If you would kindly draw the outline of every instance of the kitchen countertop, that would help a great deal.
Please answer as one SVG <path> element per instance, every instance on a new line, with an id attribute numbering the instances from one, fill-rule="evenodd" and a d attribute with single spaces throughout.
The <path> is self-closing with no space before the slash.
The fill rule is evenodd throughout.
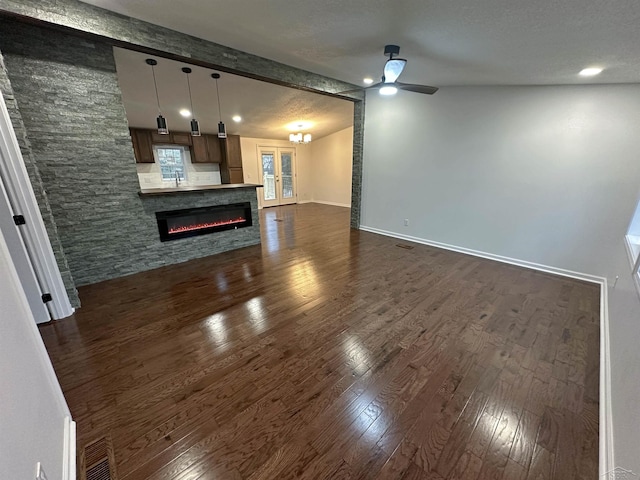
<path id="1" fill-rule="evenodd" d="M 255 188 L 264 186 L 259 184 L 221 184 L 219 185 L 215 185 L 191 187 L 187 186 L 174 188 L 163 188 L 141 189 L 138 194 L 142 196 L 164 195 L 173 194 L 192 193 L 213 190 L 233 189 L 242 188 Z"/>

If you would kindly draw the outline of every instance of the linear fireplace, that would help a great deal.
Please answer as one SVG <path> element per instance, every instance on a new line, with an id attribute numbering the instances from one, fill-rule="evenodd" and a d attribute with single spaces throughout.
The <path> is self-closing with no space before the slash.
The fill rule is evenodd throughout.
<path id="1" fill-rule="evenodd" d="M 249 202 L 241 203 L 170 211 L 156 212 L 156 217 L 161 241 L 165 241 L 239 228 L 252 226 L 251 206 Z"/>

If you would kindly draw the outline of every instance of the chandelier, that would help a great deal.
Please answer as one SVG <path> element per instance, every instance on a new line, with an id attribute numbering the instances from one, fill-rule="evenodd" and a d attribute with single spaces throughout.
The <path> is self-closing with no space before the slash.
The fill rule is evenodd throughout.
<path id="1" fill-rule="evenodd" d="M 291 133 L 289 136 L 289 140 L 291 143 L 298 144 L 305 144 L 310 143 L 312 139 L 312 135 L 309 133 L 304 134 L 300 132 L 296 133 Z"/>

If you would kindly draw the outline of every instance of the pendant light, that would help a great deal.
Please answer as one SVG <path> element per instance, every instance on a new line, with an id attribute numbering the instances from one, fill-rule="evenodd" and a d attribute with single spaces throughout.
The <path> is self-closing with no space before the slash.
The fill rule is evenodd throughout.
<path id="1" fill-rule="evenodd" d="M 146 59 L 146 63 L 151 66 L 153 78 L 156 97 L 159 114 L 157 118 L 157 122 L 158 134 L 165 135 L 169 133 L 166 120 L 162 115 L 160 106 L 158 90 L 156 80 L 155 71 L 154 67 L 157 65 L 157 61 L 154 59 L 148 58 L 150 59 Z"/>
<path id="2" fill-rule="evenodd" d="M 198 122 L 195 118 L 195 113 L 193 107 L 192 98 L 189 75 L 190 75 L 193 69 L 185 67 L 181 70 L 186 74 L 188 87 L 191 110 L 193 117 L 190 123 L 191 131 L 191 136 L 200 136 L 201 134 Z"/>
<path id="3" fill-rule="evenodd" d="M 216 83 L 216 91 L 219 114 L 220 120 L 218 126 L 218 138 L 227 138 L 226 128 L 224 123 L 222 121 L 220 102 L 219 90 L 218 85 L 218 79 L 220 78 L 220 74 L 214 73 L 210 75 L 215 79 Z"/>

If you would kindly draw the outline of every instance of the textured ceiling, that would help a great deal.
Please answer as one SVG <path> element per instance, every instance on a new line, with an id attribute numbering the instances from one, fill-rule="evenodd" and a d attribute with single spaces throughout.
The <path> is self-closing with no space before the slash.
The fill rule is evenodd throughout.
<path id="1" fill-rule="evenodd" d="M 221 72 L 219 83 L 222 117 L 229 133 L 249 137 L 275 139 L 288 139 L 289 131 L 286 125 L 298 121 L 312 122 L 313 126 L 303 130 L 312 134 L 317 139 L 353 125 L 353 106 L 352 102 L 289 88 Z M 204 133 L 216 133 L 219 119 L 216 98 L 215 81 L 211 77 L 212 70 L 118 48 L 114 48 L 118 78 L 130 126 L 141 128 L 156 128 L 155 119 L 158 113 L 151 69 L 144 61 L 148 58 L 157 58 L 158 64 L 155 68 L 162 113 L 166 117 L 170 131 L 188 131 L 190 119 L 180 116 L 179 110 L 185 108 L 191 110 L 186 76 L 180 69 L 188 65 L 193 71 L 190 75 L 194 112 Z M 241 123 L 232 122 L 232 116 L 238 114 L 244 119 Z"/>
<path id="2" fill-rule="evenodd" d="M 388 42 L 402 46 L 401 55 L 410 60 L 401 81 L 441 86 L 450 85 L 509 85 L 640 82 L 640 3 L 636 0 L 565 0 L 559 1 L 503 0 L 296 0 L 245 0 L 223 1 L 181 0 L 178 5 L 174 0 L 88 0 L 92 4 L 241 50 L 353 83 L 359 83 L 364 76 L 379 77 L 384 60 L 382 49 Z M 590 79 L 578 78 L 577 71 L 594 63 L 607 69 L 600 75 Z"/>

